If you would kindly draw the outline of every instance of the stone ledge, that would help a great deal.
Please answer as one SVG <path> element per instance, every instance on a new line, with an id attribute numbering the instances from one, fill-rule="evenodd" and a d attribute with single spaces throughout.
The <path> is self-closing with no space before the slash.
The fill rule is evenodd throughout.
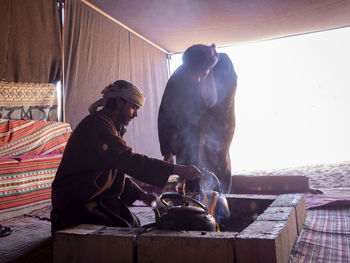
<path id="1" fill-rule="evenodd" d="M 81 225 L 71 229 L 59 231 L 55 234 L 54 251 L 54 262 L 164 262 L 168 263 L 185 261 L 192 262 L 221 262 L 254 263 L 258 262 L 281 263 L 288 262 L 292 247 L 305 220 L 306 215 L 305 200 L 303 194 L 288 194 L 279 196 L 257 195 L 239 195 L 231 194 L 226 195 L 232 216 L 230 220 L 248 218 L 250 222 L 238 231 L 233 229 L 222 232 L 184 231 L 166 231 L 152 230 L 147 232 L 142 229 L 134 229 L 88 225 Z M 145 207 L 143 212 L 150 208 Z"/>
<path id="2" fill-rule="evenodd" d="M 187 262 L 196 263 L 209 262 L 234 263 L 234 237 L 239 233 L 229 232 L 212 232 L 190 231 L 153 231 L 139 236 L 137 241 L 138 249 L 137 248 L 138 254 L 137 258 L 139 263 L 153 262 L 162 263 L 170 263 Z"/>
<path id="3" fill-rule="evenodd" d="M 279 195 L 276 199 L 270 206 L 271 207 L 294 207 L 296 215 L 296 219 L 298 235 L 300 233 L 306 219 L 307 215 L 306 209 L 305 196 L 302 194 L 285 194 L 283 195 Z"/>
<path id="4" fill-rule="evenodd" d="M 255 263 L 259 262 L 280 263 L 289 261 L 292 248 L 297 236 L 296 225 L 294 221 L 295 217 L 291 216 L 291 219 L 286 221 L 256 221 L 238 235 L 236 236 L 235 243 L 235 252 L 237 263 Z"/>
<path id="5" fill-rule="evenodd" d="M 136 241 L 137 229 L 133 229 L 112 227 L 107 227 L 96 225 L 78 225 L 80 226 L 56 232 L 54 238 L 53 255 L 54 263 L 79 262 L 89 263 L 98 262 L 123 262 L 127 263 L 132 262 L 136 262 Z"/>
<path id="6" fill-rule="evenodd" d="M 270 194 L 277 195 L 291 193 L 304 193 L 308 192 L 310 187 L 309 178 L 305 176 L 292 176 L 288 175 L 282 176 L 272 175 L 260 176 L 238 175 L 234 175 L 232 178 L 232 184 L 230 193 L 235 194 L 261 194 L 259 195 Z"/>

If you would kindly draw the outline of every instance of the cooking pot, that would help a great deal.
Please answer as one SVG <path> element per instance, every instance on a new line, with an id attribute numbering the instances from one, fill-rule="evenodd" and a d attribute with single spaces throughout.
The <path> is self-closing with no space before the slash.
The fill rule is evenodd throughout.
<path id="1" fill-rule="evenodd" d="M 155 213 L 156 223 L 156 228 L 163 230 L 177 230 L 200 231 L 217 231 L 217 226 L 215 220 L 208 212 L 207 208 L 203 204 L 196 200 L 190 197 L 186 196 L 173 192 L 167 192 L 169 193 L 164 193 L 159 196 L 159 200 L 163 205 L 163 211 L 161 214 L 161 209 L 153 202 L 152 207 Z"/>

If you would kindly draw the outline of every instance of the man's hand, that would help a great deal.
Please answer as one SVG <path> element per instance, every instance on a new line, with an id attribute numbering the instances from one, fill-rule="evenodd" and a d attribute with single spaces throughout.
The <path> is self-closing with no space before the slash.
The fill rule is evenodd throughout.
<path id="1" fill-rule="evenodd" d="M 174 163 L 174 155 L 171 153 L 167 154 L 164 156 L 164 161 L 167 161 L 171 163 Z"/>
<path id="2" fill-rule="evenodd" d="M 185 179 L 190 180 L 194 180 L 204 175 L 202 173 L 196 166 L 192 165 L 174 165 L 174 168 L 173 173 L 179 175 Z"/>
<path id="3" fill-rule="evenodd" d="M 145 203 L 149 206 L 151 206 L 151 203 L 157 199 L 157 198 L 156 194 L 152 193 L 142 192 L 141 194 L 140 192 L 139 200 L 143 201 Z"/>

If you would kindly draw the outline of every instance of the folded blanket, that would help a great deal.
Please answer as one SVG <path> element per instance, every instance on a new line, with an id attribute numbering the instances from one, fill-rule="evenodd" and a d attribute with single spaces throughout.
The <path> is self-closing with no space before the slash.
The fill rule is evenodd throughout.
<path id="1" fill-rule="evenodd" d="M 339 189 L 339 190 L 334 189 L 331 191 L 326 192 L 323 194 L 306 194 L 306 208 L 309 209 L 323 207 L 350 207 L 350 188 L 348 191 L 343 189 Z"/>

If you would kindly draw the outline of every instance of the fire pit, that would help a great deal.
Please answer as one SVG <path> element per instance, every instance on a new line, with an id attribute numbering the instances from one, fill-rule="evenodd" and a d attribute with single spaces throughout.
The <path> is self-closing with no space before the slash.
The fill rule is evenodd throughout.
<path id="1" fill-rule="evenodd" d="M 145 231 L 141 229 L 131 229 L 115 228 L 100 226 L 82 225 L 75 228 L 57 232 L 55 237 L 54 250 L 54 262 L 66 262 L 74 258 L 79 262 L 101 261 L 106 262 L 160 262 L 234 262 L 238 263 L 247 262 L 288 262 L 293 245 L 299 234 L 306 217 L 305 200 L 303 194 L 287 194 L 278 196 L 258 195 L 225 195 L 230 209 L 230 218 L 221 227 L 221 232 L 193 231 L 177 231 L 157 230 Z M 151 214 L 150 208 L 146 208 Z"/>

